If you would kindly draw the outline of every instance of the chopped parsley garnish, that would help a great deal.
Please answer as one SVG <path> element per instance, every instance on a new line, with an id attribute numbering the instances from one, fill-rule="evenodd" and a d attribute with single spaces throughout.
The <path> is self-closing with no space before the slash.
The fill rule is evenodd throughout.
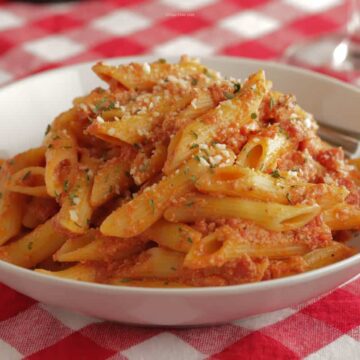
<path id="1" fill-rule="evenodd" d="M 251 119 L 256 119 L 257 118 L 257 114 L 255 113 L 251 113 Z"/>
<path id="2" fill-rule="evenodd" d="M 76 194 L 74 193 L 70 194 L 69 193 L 70 204 L 72 205 L 76 205 L 76 203 L 74 201 L 75 198 L 78 198 Z"/>
<path id="3" fill-rule="evenodd" d="M 233 99 L 235 95 L 231 93 L 227 92 L 223 92 L 224 97 L 227 99 Z"/>
<path id="4" fill-rule="evenodd" d="M 198 139 L 198 134 L 192 130 L 191 131 L 192 136 L 193 135 L 195 139 Z"/>
<path id="5" fill-rule="evenodd" d="M 187 166 L 183 171 L 184 175 L 185 175 L 189 174 L 190 170 L 189 166 L 188 168 Z"/>
<path id="6" fill-rule="evenodd" d="M 195 201 L 190 201 L 185 204 L 187 207 L 192 207 L 195 203 Z"/>
<path id="7" fill-rule="evenodd" d="M 278 169 L 274 169 L 276 170 L 272 171 L 271 176 L 275 178 L 281 178 L 281 177 L 280 173 Z"/>
<path id="8" fill-rule="evenodd" d="M 198 148 L 199 146 L 199 145 L 195 143 L 191 145 L 190 148 L 191 149 Z"/>
<path id="9" fill-rule="evenodd" d="M 50 132 L 51 128 L 51 126 L 52 125 L 48 124 L 46 130 L 45 131 L 45 135 L 46 135 Z"/>
<path id="10" fill-rule="evenodd" d="M 133 145 L 134 148 L 139 150 L 141 148 L 139 144 L 135 143 Z"/>
<path id="11" fill-rule="evenodd" d="M 149 199 L 149 204 L 154 214 L 155 210 L 155 204 L 153 199 Z"/>
<path id="12" fill-rule="evenodd" d="M 190 178 L 192 182 L 196 182 L 197 178 L 195 175 L 192 175 Z"/>
<path id="13" fill-rule="evenodd" d="M 69 181 L 67 180 L 65 180 L 63 184 L 63 188 L 65 192 L 68 192 L 69 188 Z"/>
<path id="14" fill-rule="evenodd" d="M 131 178 L 131 176 L 130 171 L 127 170 L 124 172 L 127 177 Z"/>
<path id="15" fill-rule="evenodd" d="M 125 283 L 130 282 L 133 280 L 129 278 L 123 278 L 119 280 L 121 281 L 119 282 Z"/>
<path id="16" fill-rule="evenodd" d="M 194 78 L 192 78 L 191 83 L 192 86 L 196 86 L 198 84 L 198 80 Z"/>
<path id="17" fill-rule="evenodd" d="M 181 232 L 183 231 L 182 227 L 178 227 L 178 231 Z"/>
<path id="18" fill-rule="evenodd" d="M 29 242 L 27 245 L 28 250 L 32 250 L 33 246 L 33 242 Z"/>
<path id="19" fill-rule="evenodd" d="M 270 97 L 269 106 L 270 110 L 272 110 L 275 104 L 275 102 L 273 98 L 274 97 Z"/>
<path id="20" fill-rule="evenodd" d="M 196 161 L 200 162 L 200 157 L 197 155 L 194 156 L 195 160 L 198 160 Z"/>
<path id="21" fill-rule="evenodd" d="M 204 67 L 203 72 L 206 76 L 210 77 L 210 74 L 208 69 L 206 67 L 205 69 Z"/>
<path id="22" fill-rule="evenodd" d="M 189 243 L 193 243 L 193 242 L 192 238 L 188 237 L 187 240 Z"/>
<path id="23" fill-rule="evenodd" d="M 234 88 L 234 93 L 236 93 L 240 91 L 241 87 L 240 83 L 235 83 L 233 84 Z"/>
<path id="24" fill-rule="evenodd" d="M 159 58 L 158 61 L 159 63 L 164 64 L 167 62 L 166 59 L 162 58 Z"/>
<path id="25" fill-rule="evenodd" d="M 23 182 L 24 181 L 29 178 L 30 174 L 31 176 L 31 171 L 27 171 L 22 178 Z"/>

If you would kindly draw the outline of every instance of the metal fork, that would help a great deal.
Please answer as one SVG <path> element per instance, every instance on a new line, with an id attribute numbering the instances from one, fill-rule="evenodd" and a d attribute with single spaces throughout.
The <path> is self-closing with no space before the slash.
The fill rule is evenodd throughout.
<path id="1" fill-rule="evenodd" d="M 351 132 L 331 125 L 325 124 L 322 121 L 318 122 L 319 126 L 318 135 L 325 141 L 332 145 L 337 146 L 341 146 L 343 149 L 346 156 L 350 158 L 356 158 L 360 157 L 360 133 L 355 132 Z"/>

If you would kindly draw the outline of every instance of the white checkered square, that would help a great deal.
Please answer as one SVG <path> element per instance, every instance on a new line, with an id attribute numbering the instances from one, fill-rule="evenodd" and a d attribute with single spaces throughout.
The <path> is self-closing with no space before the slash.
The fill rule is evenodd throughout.
<path id="1" fill-rule="evenodd" d="M 183 36 L 157 46 L 153 49 L 154 53 L 159 54 L 165 56 L 170 56 L 174 55 L 177 56 L 181 55 L 185 53 L 191 56 L 198 56 L 203 55 L 201 56 L 212 54 L 214 50 L 213 47 L 193 38 L 187 37 L 188 36 Z"/>
<path id="2" fill-rule="evenodd" d="M 233 322 L 233 324 L 250 330 L 258 330 L 267 326 L 271 325 L 284 319 L 296 313 L 296 311 L 289 308 L 260 315 L 253 316 L 246 318 Z"/>
<path id="3" fill-rule="evenodd" d="M 92 26 L 100 30 L 113 34 L 122 36 L 131 34 L 135 32 L 146 28 L 151 25 L 150 20 L 134 12 L 127 10 L 118 10 L 99 18 L 92 22 Z"/>
<path id="4" fill-rule="evenodd" d="M 67 38 L 62 36 L 50 36 L 33 41 L 25 43 L 24 48 L 26 51 L 47 61 L 59 61 L 64 60 L 72 56 L 78 55 L 80 53 L 85 50 L 84 46 L 71 40 Z"/>
<path id="5" fill-rule="evenodd" d="M 2 10 L 0 10 L 0 31 L 6 30 L 12 28 L 17 27 L 23 24 L 23 20 L 19 17 L 12 13 L 8 11 Z"/>
<path id="6" fill-rule="evenodd" d="M 323 359 L 334 360 L 359 359 L 360 355 L 360 343 L 349 336 L 344 335 L 322 348 L 318 351 L 312 354 L 305 358 L 307 360 L 325 360 Z"/>
<path id="7" fill-rule="evenodd" d="M 137 360 L 141 359 L 152 360 L 192 360 L 200 360 L 206 358 L 207 356 L 201 353 L 191 346 L 176 336 L 170 333 L 164 332 L 132 347 L 122 352 L 129 360 Z"/>
<path id="8" fill-rule="evenodd" d="M 280 27 L 280 22 L 275 19 L 255 11 L 243 11 L 236 14 L 223 19 L 219 23 L 220 26 L 246 38 L 256 38 L 262 36 L 275 30 Z"/>
<path id="9" fill-rule="evenodd" d="M 168 5 L 181 10 L 186 11 L 198 9 L 216 2 L 218 0 L 180 0 L 182 1 L 176 0 L 162 0 L 161 2 L 166 5 Z"/>
<path id="10" fill-rule="evenodd" d="M 302 10 L 310 13 L 314 13 L 324 11 L 332 7 L 339 5 L 344 2 L 342 1 L 344 0 L 284 0 L 282 1 Z"/>
<path id="11" fill-rule="evenodd" d="M 13 347 L 9 344 L 5 342 L 0 339 L 0 349 L 1 359 L 12 360 L 19 360 L 23 358 L 23 356 Z"/>
<path id="12" fill-rule="evenodd" d="M 76 331 L 88 325 L 93 323 L 100 322 L 100 320 L 82 315 L 77 313 L 73 313 L 69 311 L 59 308 L 45 304 L 38 304 L 45 310 L 68 327 Z"/>

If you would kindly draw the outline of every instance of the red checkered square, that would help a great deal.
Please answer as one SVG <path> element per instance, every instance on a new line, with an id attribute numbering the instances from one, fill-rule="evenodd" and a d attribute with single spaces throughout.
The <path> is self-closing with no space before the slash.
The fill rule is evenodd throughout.
<path id="1" fill-rule="evenodd" d="M 202 19 L 199 15 L 190 13 L 189 16 L 169 16 L 163 21 L 159 24 L 179 33 L 189 33 L 194 32 L 203 28 L 209 27 L 210 23 L 209 21 Z"/>
<path id="2" fill-rule="evenodd" d="M 97 344 L 90 339 L 82 335 L 78 332 L 75 332 L 53 345 L 31 355 L 26 358 L 28 360 L 46 360 L 50 359 L 55 360 L 62 360 L 64 359 L 71 360 L 89 359 L 104 360 L 117 353 L 113 350 L 107 349 Z"/>
<path id="3" fill-rule="evenodd" d="M 97 343 L 107 348 L 113 349 L 120 351 L 127 349 L 152 337 L 161 333 L 161 328 L 140 328 L 125 326 L 118 324 L 107 322 L 103 323 L 97 323 L 89 325 L 80 331 L 83 335 L 91 339 Z"/>
<path id="4" fill-rule="evenodd" d="M 359 297 L 360 297 L 360 278 L 358 277 L 356 281 L 353 281 L 349 283 L 342 287 L 342 289 L 347 291 Z"/>
<path id="5" fill-rule="evenodd" d="M 1 308 L 0 317 L 0 321 L 5 320 L 13 316 L 18 314 L 18 313 L 27 309 L 35 303 L 35 301 L 17 292 L 2 284 L 0 284 L 0 310 Z"/>
<path id="6" fill-rule="evenodd" d="M 210 355 L 221 351 L 225 348 L 242 338 L 249 334 L 251 332 L 248 330 L 237 326 L 229 325 L 222 325 L 224 326 L 210 327 L 206 328 L 206 337 L 203 336 L 204 332 L 204 328 L 197 328 L 182 330 L 176 330 L 170 331 L 176 335 L 202 353 Z"/>
<path id="7" fill-rule="evenodd" d="M 74 18 L 70 15 L 60 14 L 56 14 L 39 20 L 29 25 L 32 26 L 41 28 L 45 30 L 49 33 L 54 33 L 66 31 L 74 28 L 82 26 L 84 22 Z"/>
<path id="8" fill-rule="evenodd" d="M 199 10 L 199 14 L 200 14 L 202 18 L 209 20 L 216 23 L 218 22 L 225 17 L 229 16 L 239 11 L 240 5 L 241 7 L 241 2 L 237 1 L 239 2 L 223 1 L 225 2 L 216 2 L 206 7 Z"/>
<path id="9" fill-rule="evenodd" d="M 333 341 L 343 334 L 335 328 L 309 316 L 301 313 L 297 313 L 262 330 L 262 333 L 280 342 L 301 357 L 305 356 L 316 351 L 327 344 Z"/>
<path id="10" fill-rule="evenodd" d="M 131 55 L 140 54 L 145 52 L 146 48 L 138 43 L 127 38 L 123 37 L 124 38 L 112 38 L 104 42 L 102 42 L 88 50 L 98 53 L 100 57 L 105 57 L 126 56 Z"/>
<path id="11" fill-rule="evenodd" d="M 210 360 L 230 360 L 234 359 L 255 360 L 266 360 L 270 359 L 283 360 L 294 360 L 299 358 L 295 353 L 278 341 L 257 331 L 257 332 L 252 333 L 236 342 L 221 352 L 212 356 Z"/>
<path id="12" fill-rule="evenodd" d="M 270 46 L 263 45 L 258 41 L 250 41 L 242 43 L 236 45 L 232 45 L 223 49 L 222 48 L 222 53 L 227 55 L 236 56 L 249 57 L 263 59 L 271 59 L 276 57 L 279 54 L 273 50 Z"/>
<path id="13" fill-rule="evenodd" d="M 354 295 L 347 291 L 342 289 L 338 289 L 315 303 L 303 309 L 302 313 L 306 314 L 312 317 L 322 321 L 336 328 L 345 333 L 355 327 L 360 326 L 360 297 Z"/>

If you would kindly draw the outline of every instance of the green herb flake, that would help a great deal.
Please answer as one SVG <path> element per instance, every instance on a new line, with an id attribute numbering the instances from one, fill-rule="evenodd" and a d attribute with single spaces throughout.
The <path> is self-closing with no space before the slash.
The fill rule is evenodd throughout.
<path id="1" fill-rule="evenodd" d="M 63 188 L 65 192 L 68 192 L 69 188 L 69 181 L 67 180 L 65 180 L 63 184 Z"/>
<path id="2" fill-rule="evenodd" d="M 251 113 L 251 119 L 256 119 L 257 118 L 257 114 L 255 113 Z"/>
<path id="3" fill-rule="evenodd" d="M 225 98 L 231 100 L 229 99 L 233 99 L 235 95 L 232 93 L 227 92 L 223 92 L 223 94 Z"/>
<path id="4" fill-rule="evenodd" d="M 198 139 L 198 134 L 192 130 L 191 131 L 192 136 L 193 135 L 195 139 Z"/>
<path id="5" fill-rule="evenodd" d="M 195 143 L 191 145 L 190 148 L 190 149 L 194 149 L 199 147 L 199 145 Z"/>
<path id="6" fill-rule="evenodd" d="M 190 201 L 185 204 L 187 207 L 192 207 L 195 203 L 195 201 Z"/>
<path id="7" fill-rule="evenodd" d="M 187 167 L 183 170 L 184 175 L 188 175 L 190 171 L 190 169 L 191 168 Z"/>
<path id="8" fill-rule="evenodd" d="M 130 171 L 127 170 L 124 172 L 127 177 L 130 178 L 131 178 L 131 176 Z"/>
<path id="9" fill-rule="evenodd" d="M 48 124 L 46 130 L 45 131 L 45 135 L 47 135 L 51 130 L 51 126 L 52 125 Z"/>
<path id="10" fill-rule="evenodd" d="M 194 175 L 193 175 L 190 177 L 191 181 L 195 183 L 197 181 L 197 177 Z"/>
<path id="11" fill-rule="evenodd" d="M 72 205 L 76 205 L 74 201 L 75 198 L 77 198 L 77 195 L 74 193 L 70 194 L 69 193 L 70 204 Z"/>
<path id="12" fill-rule="evenodd" d="M 191 83 L 192 86 L 196 86 L 198 84 L 198 80 L 194 78 L 192 78 Z"/>
<path id="13" fill-rule="evenodd" d="M 132 281 L 132 279 L 128 278 L 123 278 L 119 280 L 121 283 L 127 283 Z"/>
<path id="14" fill-rule="evenodd" d="M 189 238 L 188 236 L 187 241 L 192 244 L 193 242 L 192 238 L 190 236 Z"/>
<path id="15" fill-rule="evenodd" d="M 197 155 L 194 156 L 195 160 L 198 160 L 196 161 L 200 162 L 200 157 Z"/>
<path id="16" fill-rule="evenodd" d="M 32 250 L 33 246 L 33 242 L 29 242 L 27 245 L 28 250 Z"/>
<path id="17" fill-rule="evenodd" d="M 240 91 L 241 87 L 240 83 L 233 83 L 234 89 L 234 93 L 236 93 Z"/>
<path id="18" fill-rule="evenodd" d="M 158 63 L 164 64 L 167 63 L 166 59 L 162 58 L 159 58 L 158 61 Z"/>
<path id="19" fill-rule="evenodd" d="M 141 148 L 139 144 L 135 143 L 134 142 L 133 147 L 138 150 Z"/>
<path id="20" fill-rule="evenodd" d="M 183 228 L 182 227 L 178 227 L 178 231 L 181 232 L 183 231 Z"/>
<path id="21" fill-rule="evenodd" d="M 155 210 L 155 203 L 153 199 L 149 199 L 149 204 L 154 214 Z"/>
<path id="22" fill-rule="evenodd" d="M 280 173 L 278 169 L 275 169 L 270 175 L 275 178 L 281 178 L 281 177 Z"/>
<path id="23" fill-rule="evenodd" d="M 27 171 L 22 178 L 23 182 L 24 181 L 30 177 L 31 173 L 31 171 Z"/>
<path id="24" fill-rule="evenodd" d="M 270 96 L 269 105 L 270 110 L 272 110 L 275 104 L 275 102 L 272 96 Z"/>

